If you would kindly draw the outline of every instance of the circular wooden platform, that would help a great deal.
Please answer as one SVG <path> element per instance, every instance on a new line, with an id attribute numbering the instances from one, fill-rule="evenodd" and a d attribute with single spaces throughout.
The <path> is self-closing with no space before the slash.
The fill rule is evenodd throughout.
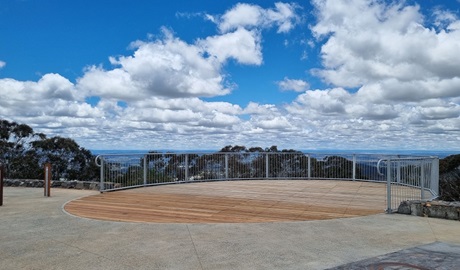
<path id="1" fill-rule="evenodd" d="M 63 208 L 68 212 L 77 216 L 102 220 L 137 222 L 170 223 L 235 223 L 319 220 L 370 215 L 384 212 L 386 194 L 385 184 L 365 182 L 318 180 L 257 180 L 255 181 L 236 181 L 192 183 L 149 187 L 105 193 L 81 198 L 67 203 Z"/>

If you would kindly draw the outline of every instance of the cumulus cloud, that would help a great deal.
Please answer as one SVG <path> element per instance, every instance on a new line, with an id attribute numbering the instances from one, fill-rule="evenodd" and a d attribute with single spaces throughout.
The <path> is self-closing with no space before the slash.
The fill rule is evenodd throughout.
<path id="1" fill-rule="evenodd" d="M 19 81 L 12 79 L 0 79 L 0 95 L 2 95 L 0 102 L 4 102 L 5 104 L 18 105 L 20 104 L 15 102 L 41 102 L 42 100 L 59 99 L 70 101 L 76 99 L 78 96 L 74 89 L 74 85 L 67 79 L 58 74 L 46 74 L 36 82 L 30 81 Z"/>
<path id="2" fill-rule="evenodd" d="M 274 8 L 270 9 L 264 9 L 257 5 L 243 3 L 239 3 L 220 17 L 219 30 L 223 33 L 229 32 L 242 27 L 250 29 L 257 28 L 267 28 L 277 25 L 277 32 L 282 33 L 288 32 L 298 23 L 300 19 L 296 12 L 297 5 L 288 3 L 276 2 Z"/>
<path id="3" fill-rule="evenodd" d="M 221 63 L 212 57 L 205 57 L 203 51 L 199 46 L 188 44 L 172 35 L 168 30 L 163 29 L 165 35 L 164 39 L 151 42 L 136 42 L 132 45 L 135 49 L 133 56 L 123 56 L 110 58 L 112 64 L 119 67 L 107 71 L 97 67 L 90 67 L 83 77 L 78 80 L 78 87 L 94 96 L 108 97 L 126 100 L 137 100 L 152 96 L 173 97 L 210 97 L 228 94 L 231 90 L 225 86 L 225 79 L 221 73 Z"/>
<path id="4" fill-rule="evenodd" d="M 209 37 L 199 42 L 199 43 L 210 55 L 215 56 L 221 64 L 230 58 L 235 59 L 238 63 L 245 64 L 259 65 L 262 63 L 261 40 L 260 34 L 254 30 L 248 30 L 244 28 L 239 28 L 233 32 L 221 35 Z"/>
<path id="5" fill-rule="evenodd" d="M 279 87 L 282 91 L 288 91 L 303 92 L 309 89 L 310 86 L 309 85 L 306 81 L 294 79 L 290 79 L 286 77 L 285 77 L 283 81 L 281 81 L 277 82 L 277 83 Z"/>
<path id="6" fill-rule="evenodd" d="M 93 107 L 83 101 L 84 97 L 76 90 L 74 84 L 67 79 L 58 74 L 44 74 L 37 82 L 29 81 L 19 81 L 12 79 L 0 79 L 0 115 L 8 119 L 15 119 L 15 121 L 27 123 L 34 127 L 40 127 L 47 126 L 54 129 L 59 127 L 68 128 L 74 126 L 94 126 L 97 118 L 103 117 L 104 112 L 98 108 Z"/>
<path id="7" fill-rule="evenodd" d="M 350 95 L 347 91 L 342 88 L 334 88 L 336 89 L 324 90 L 313 90 L 307 91 L 303 94 L 299 95 L 295 101 L 290 105 L 286 106 L 288 111 L 294 114 L 308 114 L 308 118 L 313 119 L 324 119 L 324 116 L 331 117 L 329 116 L 344 117 L 346 112 L 345 107 L 350 99 Z"/>
<path id="8" fill-rule="evenodd" d="M 434 18 L 432 26 L 425 19 L 430 16 L 422 14 L 418 5 L 409 5 L 405 2 L 392 2 L 368 0 L 353 0 L 340 2 L 328 0 L 314 0 L 314 4 L 317 21 L 310 27 L 321 48 L 322 66 L 312 70 L 312 74 L 317 76 L 334 87 L 327 89 L 305 90 L 291 103 L 283 106 L 289 121 L 293 126 L 300 127 L 307 136 L 314 134 L 327 137 L 331 140 L 345 140 L 349 145 L 360 143 L 352 138 L 358 133 L 365 135 L 366 144 L 392 145 L 391 140 L 406 141 L 410 144 L 437 147 L 431 133 L 446 141 L 457 142 L 458 129 L 455 125 L 460 122 L 459 102 L 460 98 L 460 53 L 460 22 L 453 12 L 437 9 L 431 14 Z M 415 137 L 421 141 L 414 142 Z"/>
<path id="9" fill-rule="evenodd" d="M 265 104 L 254 100 L 243 106 L 217 100 L 219 96 L 231 94 L 235 84 L 226 73 L 226 65 L 232 60 L 241 65 L 262 65 L 264 61 L 262 47 L 264 32 L 271 27 L 280 33 L 290 32 L 299 21 L 298 8 L 295 4 L 278 3 L 267 9 L 251 4 L 238 4 L 220 16 L 201 13 L 177 15 L 182 17 L 201 16 L 216 24 L 219 32 L 211 36 L 198 38 L 189 44 L 164 28 L 162 37 L 132 42 L 130 54 L 109 57 L 111 67 L 92 65 L 85 68 L 83 75 L 74 82 L 56 73 L 46 74 L 36 81 L 20 81 L 6 78 L 0 80 L 0 116 L 29 124 L 41 132 L 71 137 L 89 148 L 138 149 L 214 149 L 230 144 L 243 144 L 249 146 L 268 146 L 275 143 L 281 148 L 350 148 L 397 147 L 434 149 L 458 145 L 460 126 L 460 22 L 454 13 L 437 8 L 430 16 L 422 14 L 419 6 L 396 1 L 358 0 L 341 1 L 313 0 L 317 20 L 310 28 L 321 51 L 321 65 L 310 71 L 328 84 L 327 88 L 312 90 L 307 81 L 286 77 L 276 83 L 280 90 L 299 92 L 296 98 L 283 104 Z M 427 25 L 427 18 L 431 19 L 431 25 Z M 94 97 L 98 102 L 88 102 Z M 0 68 L 6 64 L 0 61 Z M 438 145 L 441 140 L 445 146 Z"/>
<path id="10" fill-rule="evenodd" d="M 327 82 L 340 87 L 359 87 L 361 92 L 372 91 L 371 96 L 378 92 L 377 96 L 383 100 L 417 100 L 429 98 L 444 98 L 458 95 L 453 89 L 458 88 L 458 79 L 460 75 L 460 54 L 456 53 L 460 50 L 460 31 L 456 27 L 458 20 L 449 13 L 436 12 L 439 21 L 447 21 L 449 30 L 443 29 L 439 31 L 424 25 L 424 18 L 418 5 L 406 5 L 401 2 L 388 3 L 374 0 L 354 0 L 340 3 L 328 0 L 315 0 L 314 3 L 317 11 L 318 21 L 311 29 L 318 39 L 327 38 L 321 49 L 321 54 L 324 68 L 313 70 L 312 73 L 322 78 Z"/>

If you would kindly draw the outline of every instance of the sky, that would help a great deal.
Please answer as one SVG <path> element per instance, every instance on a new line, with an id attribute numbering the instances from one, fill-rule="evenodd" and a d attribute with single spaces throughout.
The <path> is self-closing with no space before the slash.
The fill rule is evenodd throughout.
<path id="1" fill-rule="evenodd" d="M 238 145 L 310 150 L 316 149 L 460 150 L 460 1 L 410 0 L 306 0 L 293 2 L 200 0 L 196 1 L 122 0 L 105 1 L 101 0 L 0 0 L 0 119 L 28 124 L 37 132 L 53 136 L 70 137 L 86 149 L 136 149 L 217 150 L 227 145 Z"/>

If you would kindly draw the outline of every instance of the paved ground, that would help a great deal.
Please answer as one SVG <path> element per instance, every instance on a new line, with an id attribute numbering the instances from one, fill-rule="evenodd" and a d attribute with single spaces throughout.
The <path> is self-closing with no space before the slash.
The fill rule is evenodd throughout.
<path id="1" fill-rule="evenodd" d="M 16 188 L 4 188 L 4 205 L 0 207 L 0 269 L 278 269 L 323 269 L 340 267 L 336 269 L 382 269 L 386 266 L 396 269 L 447 269 L 441 263 L 445 262 L 460 263 L 458 256 L 460 247 L 460 222 L 400 215 L 381 214 L 372 216 L 320 221 L 239 224 L 155 224 L 114 222 L 85 219 L 72 216 L 62 210 L 63 204 L 69 200 L 95 193 L 91 191 L 52 189 L 50 198 L 44 198 L 42 189 Z M 379 262 L 395 262 L 408 263 L 412 266 L 377 265 Z M 420 254 L 432 254 L 434 259 L 427 262 Z M 431 261 L 439 264 L 427 265 Z"/>

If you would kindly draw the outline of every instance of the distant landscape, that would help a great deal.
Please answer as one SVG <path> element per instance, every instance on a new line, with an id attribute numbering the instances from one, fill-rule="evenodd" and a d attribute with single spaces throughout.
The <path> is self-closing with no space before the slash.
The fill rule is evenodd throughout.
<path id="1" fill-rule="evenodd" d="M 6 177 L 12 179 L 43 179 L 44 175 L 43 166 L 47 163 L 52 163 L 52 174 L 54 179 L 94 181 L 99 181 L 99 169 L 94 162 L 96 155 L 107 154 L 140 154 L 152 152 L 192 153 L 194 154 L 224 152 L 279 152 L 329 154 L 340 155 L 363 154 L 398 155 L 439 156 L 440 160 L 440 198 L 449 201 L 460 201 L 460 155 L 450 151 L 418 150 L 411 151 L 405 150 L 400 151 L 368 150 L 302 150 L 286 149 L 280 150 L 275 146 L 263 148 L 228 145 L 217 151 L 208 150 L 182 151 L 154 150 L 156 151 L 140 150 L 88 150 L 78 145 L 73 139 L 58 137 L 49 137 L 41 133 L 35 133 L 30 126 L 0 119 L 0 162 L 6 167 Z M 344 158 L 341 164 L 351 162 Z"/>
<path id="2" fill-rule="evenodd" d="M 460 154 L 460 151 L 433 150 L 386 150 L 382 149 L 378 150 L 360 150 L 326 149 L 299 149 L 298 151 L 305 153 L 332 154 L 367 154 L 390 155 L 400 155 L 423 156 L 435 156 L 441 159 L 451 155 L 455 155 Z M 212 153 L 220 151 L 220 149 L 214 149 L 206 150 L 198 149 L 186 150 L 164 149 L 159 149 L 141 150 L 137 149 L 129 150 L 120 150 L 116 149 L 104 150 L 97 150 L 89 149 L 93 155 L 114 154 L 138 154 L 147 153 L 151 151 L 159 152 L 190 153 Z"/>

